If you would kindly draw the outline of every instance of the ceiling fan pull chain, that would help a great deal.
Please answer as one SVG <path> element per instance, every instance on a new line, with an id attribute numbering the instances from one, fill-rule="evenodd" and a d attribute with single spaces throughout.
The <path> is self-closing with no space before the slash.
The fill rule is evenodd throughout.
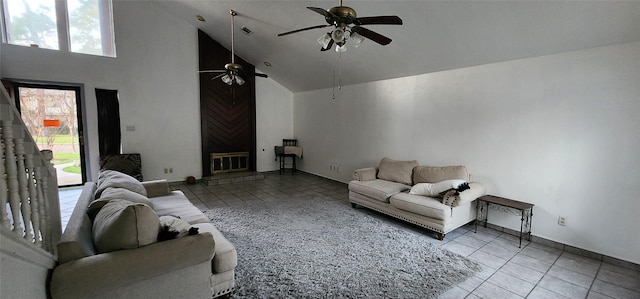
<path id="1" fill-rule="evenodd" d="M 341 88 L 342 70 L 341 57 L 342 59 L 342 52 L 339 52 L 339 60 L 338 64 L 339 64 L 338 83 L 338 89 L 340 92 Z"/>
<path id="2" fill-rule="evenodd" d="M 233 107 L 235 107 L 236 103 L 236 95 L 235 88 L 232 84 L 230 87 L 233 101 L 232 106 Z"/>
<path id="3" fill-rule="evenodd" d="M 338 59 L 336 60 L 338 76 L 338 81 L 337 83 L 338 89 L 340 92 L 342 85 L 341 87 L 342 70 L 342 66 L 341 62 L 342 54 L 341 52 L 338 52 Z M 334 63 L 333 74 L 333 80 L 332 95 L 332 99 L 335 100 L 336 79 L 336 67 Z"/>
<path id="4" fill-rule="evenodd" d="M 335 100 L 335 88 L 336 84 L 334 83 L 336 83 L 335 76 L 336 71 L 335 64 L 333 70 L 332 75 L 333 73 L 332 80 L 333 81 L 332 88 L 332 100 Z"/>

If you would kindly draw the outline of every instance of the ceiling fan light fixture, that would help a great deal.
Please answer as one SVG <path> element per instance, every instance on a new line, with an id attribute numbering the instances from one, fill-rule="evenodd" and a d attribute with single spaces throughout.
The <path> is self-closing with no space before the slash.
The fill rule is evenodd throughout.
<path id="1" fill-rule="evenodd" d="M 336 52 L 342 53 L 347 51 L 347 49 L 346 45 L 342 44 L 344 45 L 337 45 L 335 49 Z"/>
<path id="2" fill-rule="evenodd" d="M 342 28 L 338 27 L 331 33 L 331 38 L 335 41 L 333 42 L 339 43 L 345 40 L 346 39 L 345 32 Z"/>
<path id="3" fill-rule="evenodd" d="M 350 35 L 351 44 L 352 43 L 354 47 L 359 47 L 362 42 L 364 41 L 364 37 L 354 32 Z"/>
<path id="4" fill-rule="evenodd" d="M 229 85 L 233 84 L 233 79 L 229 74 L 225 74 L 227 75 L 222 76 L 222 82 L 223 82 Z"/>
<path id="5" fill-rule="evenodd" d="M 226 74 L 221 78 L 223 82 L 229 85 L 232 85 L 233 84 L 233 80 L 231 76 L 228 74 Z"/>
<path id="6" fill-rule="evenodd" d="M 330 33 L 326 33 L 317 39 L 317 40 L 320 45 L 324 48 L 328 48 L 327 47 L 332 39 L 332 37 L 328 34 Z"/>
<path id="7" fill-rule="evenodd" d="M 237 84 L 239 85 L 243 85 L 245 82 L 245 80 L 240 77 L 241 76 L 235 75 L 234 78 Z"/>

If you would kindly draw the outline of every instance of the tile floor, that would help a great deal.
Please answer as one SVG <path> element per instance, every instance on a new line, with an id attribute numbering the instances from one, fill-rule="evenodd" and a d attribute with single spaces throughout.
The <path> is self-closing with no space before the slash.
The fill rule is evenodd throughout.
<path id="1" fill-rule="evenodd" d="M 640 271 L 613 265 L 536 243 L 524 242 L 522 248 L 518 248 L 518 240 L 515 236 L 494 230 L 481 228 L 475 234 L 471 225 L 464 226 L 448 234 L 444 241 L 438 241 L 433 233 L 363 208 L 358 209 L 364 213 L 382 219 L 399 227 L 415 233 L 434 236 L 426 240 L 435 245 L 473 259 L 482 265 L 483 270 L 443 294 L 440 298 L 640 298 Z M 172 184 L 172 188 L 182 190 L 198 208 L 203 209 L 229 205 L 243 205 L 267 203 L 286 199 L 295 194 L 318 194 L 348 203 L 347 185 L 300 172 L 294 176 L 274 173 L 267 173 L 264 180 L 250 181 L 216 186 Z M 61 190 L 61 209 L 64 227 L 81 189 L 74 188 Z"/>
<path id="2" fill-rule="evenodd" d="M 75 207 L 76 202 L 82 191 L 82 187 L 68 187 L 59 189 L 59 196 L 61 216 L 61 220 L 62 230 L 64 230 L 68 222 L 69 218 Z"/>

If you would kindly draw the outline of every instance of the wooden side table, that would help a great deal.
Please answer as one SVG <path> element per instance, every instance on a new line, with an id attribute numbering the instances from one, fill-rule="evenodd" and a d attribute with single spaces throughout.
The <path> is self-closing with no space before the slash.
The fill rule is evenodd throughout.
<path id="1" fill-rule="evenodd" d="M 488 213 L 489 204 L 497 205 L 499 207 L 503 207 L 508 211 L 516 210 L 519 212 L 514 214 L 521 216 L 521 225 L 519 239 L 520 243 L 518 248 L 521 248 L 522 240 L 524 234 L 528 235 L 528 240 L 531 241 L 531 224 L 533 213 L 533 204 L 518 201 L 492 195 L 485 195 L 478 198 L 477 213 L 475 224 L 475 232 L 477 232 L 477 228 L 478 222 L 484 222 L 484 227 L 487 227 Z"/>

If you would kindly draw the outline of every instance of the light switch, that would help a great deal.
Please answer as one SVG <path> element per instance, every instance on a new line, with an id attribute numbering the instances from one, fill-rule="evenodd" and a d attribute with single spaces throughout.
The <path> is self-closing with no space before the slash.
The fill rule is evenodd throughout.
<path id="1" fill-rule="evenodd" d="M 135 126 L 131 125 L 127 125 L 126 127 L 126 131 L 132 132 L 136 130 Z"/>

